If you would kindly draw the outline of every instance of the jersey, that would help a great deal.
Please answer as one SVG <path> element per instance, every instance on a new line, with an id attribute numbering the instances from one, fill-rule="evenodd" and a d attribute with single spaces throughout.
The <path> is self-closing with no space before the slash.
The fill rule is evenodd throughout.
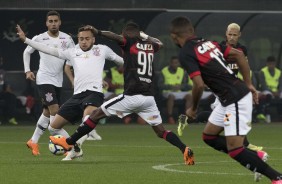
<path id="1" fill-rule="evenodd" d="M 62 87 L 63 79 L 63 69 L 65 60 L 46 54 L 42 52 L 38 52 L 40 56 L 39 67 L 36 78 L 36 84 L 40 85 L 43 84 L 49 84 L 53 85 L 57 87 Z M 55 38 L 50 36 L 47 32 L 46 32 L 34 37 L 33 38 L 34 41 L 39 42 L 46 45 L 47 46 L 52 47 L 59 48 L 63 50 L 70 48 L 73 48 L 75 45 L 72 39 L 68 34 L 61 32 L 60 31 L 58 37 Z M 26 61 L 24 58 L 24 64 L 25 72 L 26 72 L 30 71 L 30 60 Z M 25 51 L 26 52 L 31 54 L 36 50 L 28 45 Z"/>
<path id="2" fill-rule="evenodd" d="M 135 95 L 140 94 L 146 96 L 154 96 L 154 88 L 153 83 L 154 71 L 153 67 L 154 53 L 159 50 L 159 44 L 150 42 L 142 40 L 138 38 L 134 38 L 124 37 L 124 42 L 120 45 L 123 50 L 124 66 L 124 95 Z"/>
<path id="3" fill-rule="evenodd" d="M 58 50 L 60 58 L 68 60 L 73 67 L 74 71 L 74 94 L 78 94 L 85 91 L 89 90 L 90 91 L 94 91 L 102 93 L 103 70 L 105 64 L 105 60 L 118 61 L 122 63 L 123 59 L 115 53 L 108 46 L 102 45 L 93 45 L 91 49 L 87 51 L 83 51 L 77 44 L 75 48 L 64 50 L 60 49 Z"/>
<path id="4" fill-rule="evenodd" d="M 237 75 L 239 71 L 239 68 L 237 64 L 236 60 L 232 60 L 227 58 L 226 60 L 227 60 L 228 67 L 233 70 L 233 72 Z M 238 42 L 236 46 L 231 46 L 234 48 L 243 52 L 246 57 L 247 57 L 247 50 L 245 46 L 239 43 Z M 222 41 L 220 44 L 221 49 L 222 48 L 226 47 L 227 44 L 226 41 Z"/>
<path id="5" fill-rule="evenodd" d="M 192 78 L 200 74 L 204 82 L 219 99 L 222 105 L 226 106 L 238 101 L 246 95 L 249 91 L 249 90 L 245 83 L 236 77 L 232 70 L 226 66 L 226 62 L 225 59 L 232 48 L 228 46 L 224 46 L 220 47 L 218 43 L 195 37 L 186 41 L 186 42 L 180 51 L 179 58 L 182 65 L 187 71 L 191 79 Z"/>

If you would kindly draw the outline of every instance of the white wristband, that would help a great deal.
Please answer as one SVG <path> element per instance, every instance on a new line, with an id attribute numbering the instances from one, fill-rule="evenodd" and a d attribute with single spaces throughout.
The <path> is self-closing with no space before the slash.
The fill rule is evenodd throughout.
<path id="1" fill-rule="evenodd" d="M 140 35 L 140 37 L 147 40 L 149 36 L 143 32 L 141 30 Z"/>

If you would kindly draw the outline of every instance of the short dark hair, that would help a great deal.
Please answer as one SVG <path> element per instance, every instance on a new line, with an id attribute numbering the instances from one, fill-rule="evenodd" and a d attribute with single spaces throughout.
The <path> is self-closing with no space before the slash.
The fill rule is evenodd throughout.
<path id="1" fill-rule="evenodd" d="M 194 28 L 192 22 L 189 18 L 182 16 L 181 16 L 174 18 L 171 22 L 170 29 L 170 33 L 179 34 L 183 33 L 188 32 L 194 33 Z"/>
<path id="2" fill-rule="evenodd" d="M 78 34 L 79 33 L 83 31 L 90 31 L 93 35 L 94 36 L 95 35 L 95 31 L 93 26 L 89 25 L 85 25 L 81 26 L 78 30 Z"/>
<path id="3" fill-rule="evenodd" d="M 124 28 L 124 30 L 130 28 L 131 28 L 135 29 L 140 30 L 140 26 L 136 23 L 131 21 L 127 23 L 126 24 Z"/>
<path id="4" fill-rule="evenodd" d="M 60 20 L 61 18 L 59 12 L 58 12 L 54 10 L 50 10 L 52 11 L 47 12 L 46 16 L 46 20 L 47 20 L 49 16 L 58 16 Z"/>
<path id="5" fill-rule="evenodd" d="M 276 58 L 274 56 L 271 56 L 267 57 L 266 63 L 267 62 L 276 62 Z"/>

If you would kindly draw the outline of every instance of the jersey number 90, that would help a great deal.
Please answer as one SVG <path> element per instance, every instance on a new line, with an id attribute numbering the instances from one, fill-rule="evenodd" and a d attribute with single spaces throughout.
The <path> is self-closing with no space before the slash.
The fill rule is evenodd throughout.
<path id="1" fill-rule="evenodd" d="M 140 75 L 145 75 L 152 76 L 152 66 L 154 54 L 152 53 L 147 53 L 143 51 L 139 51 L 138 54 L 137 59 L 139 66 L 140 66 L 142 67 L 138 67 L 137 73 Z"/>

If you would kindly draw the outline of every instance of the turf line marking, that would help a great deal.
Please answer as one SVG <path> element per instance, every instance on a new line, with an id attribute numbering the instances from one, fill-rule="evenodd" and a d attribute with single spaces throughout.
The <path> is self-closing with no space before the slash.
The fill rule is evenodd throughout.
<path id="1" fill-rule="evenodd" d="M 169 166 L 185 165 L 182 163 L 178 163 L 174 164 L 167 164 L 152 166 L 153 169 L 162 171 L 173 172 L 183 173 L 196 174 L 200 174 L 217 175 L 228 175 L 243 176 L 247 176 L 252 175 L 252 173 L 246 174 L 248 173 L 235 173 L 219 172 L 215 172 L 197 171 L 192 171 L 186 170 L 188 171 L 173 169 L 167 167 L 171 167 Z M 233 163 L 230 161 L 220 161 L 218 162 L 197 162 L 196 164 L 206 164 L 219 163 L 219 162 L 223 163 Z M 194 167 L 192 166 L 184 166 L 187 167 Z"/>

